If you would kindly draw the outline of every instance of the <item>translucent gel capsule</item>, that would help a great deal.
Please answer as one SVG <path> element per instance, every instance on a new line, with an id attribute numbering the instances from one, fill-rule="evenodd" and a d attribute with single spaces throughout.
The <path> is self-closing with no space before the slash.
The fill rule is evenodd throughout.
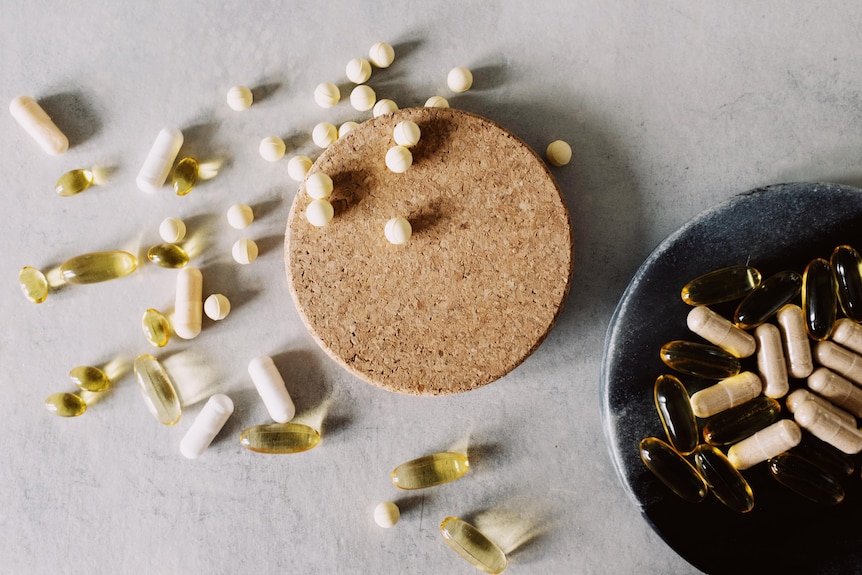
<path id="1" fill-rule="evenodd" d="M 731 408 L 749 401 L 760 395 L 763 387 L 761 379 L 753 372 L 747 371 L 722 380 L 711 386 L 703 389 L 692 395 L 690 401 L 694 414 L 701 418 L 707 418 Z"/>
<path id="2" fill-rule="evenodd" d="M 185 250 L 177 244 L 169 243 L 163 243 L 148 248 L 147 255 L 148 260 L 164 268 L 175 269 L 183 268 L 188 264 L 190 260 L 189 256 Z"/>
<path id="3" fill-rule="evenodd" d="M 852 458 L 831 445 L 804 431 L 800 444 L 793 448 L 790 452 L 809 461 L 824 471 L 838 478 L 851 476 L 855 470 L 855 464 Z"/>
<path id="4" fill-rule="evenodd" d="M 836 319 L 837 311 L 837 302 L 836 287 L 831 265 L 824 259 L 818 258 L 811 261 L 806 268 L 803 275 L 802 294 L 802 308 L 805 314 L 806 326 L 809 336 L 815 340 L 822 341 L 830 335 Z"/>
<path id="5" fill-rule="evenodd" d="M 718 347 L 710 345 L 680 340 L 674 340 L 661 347 L 660 356 L 665 365 L 679 372 L 709 379 L 723 379 L 739 373 L 741 366 L 740 360 Z"/>
<path id="6" fill-rule="evenodd" d="M 764 396 L 760 396 L 742 404 L 724 411 L 710 418 L 703 427 L 703 438 L 709 444 L 719 446 L 734 444 L 750 436 L 773 423 L 777 420 L 781 410 L 780 404 L 774 399 Z"/>
<path id="7" fill-rule="evenodd" d="M 70 370 L 69 375 L 73 383 L 79 388 L 86 391 L 95 392 L 101 392 L 107 390 L 111 384 L 110 379 L 104 371 L 96 367 L 90 366 L 76 366 Z"/>
<path id="8" fill-rule="evenodd" d="M 131 274 L 137 268 L 137 259 L 131 254 L 124 251 L 115 250 L 89 253 L 77 256 L 68 260 L 61 265 L 60 271 L 66 282 L 76 284 L 91 284 L 121 278 Z"/>
<path id="9" fill-rule="evenodd" d="M 769 470 L 773 477 L 780 483 L 800 495 L 817 503 L 832 505 L 840 503 L 845 498 L 845 491 L 839 480 L 809 461 L 792 453 L 783 453 L 769 460 Z"/>
<path id="10" fill-rule="evenodd" d="M 451 452 L 440 452 L 406 462 L 396 467 L 391 474 L 392 484 L 401 489 L 410 490 L 426 488 L 457 480 L 467 473 L 469 466 L 468 458 L 463 454 Z"/>
<path id="11" fill-rule="evenodd" d="M 311 427 L 297 423 L 290 422 L 288 423 L 281 423 L 263 424 L 248 428 L 242 431 L 240 437 L 240 442 L 243 447 L 254 452 L 270 454 L 286 454 L 302 452 L 312 449 L 320 442 L 320 434 Z"/>
<path id="12" fill-rule="evenodd" d="M 694 452 L 695 467 L 706 481 L 712 493 L 725 505 L 731 509 L 740 513 L 747 513 L 754 507 L 754 499 L 752 489 L 748 483 L 722 452 L 712 445 L 700 445 Z"/>
<path id="13" fill-rule="evenodd" d="M 711 305 L 740 299 L 760 285 L 761 281 L 761 274 L 752 267 L 739 265 L 726 267 L 695 278 L 685 285 L 681 291 L 681 297 L 684 302 L 690 305 Z"/>
<path id="14" fill-rule="evenodd" d="M 135 359 L 133 367 L 136 379 L 146 405 L 152 415 L 161 423 L 165 425 L 173 425 L 179 421 L 182 413 L 180 401 L 170 377 L 156 358 L 148 354 L 142 354 Z"/>
<path id="15" fill-rule="evenodd" d="M 667 436 L 671 444 L 678 451 L 684 454 L 690 453 L 696 446 L 699 438 L 697 424 L 691 408 L 689 395 L 681 382 L 674 376 L 665 374 L 658 377 L 654 387 L 654 401 Z"/>
<path id="16" fill-rule="evenodd" d="M 198 161 L 194 158 L 190 157 L 185 157 L 180 160 L 174 169 L 172 180 L 172 187 L 175 193 L 179 196 L 187 195 L 194 187 L 198 182 L 200 170 Z"/>
<path id="17" fill-rule="evenodd" d="M 798 424 L 791 420 L 782 419 L 734 445 L 729 449 L 727 457 L 737 469 L 744 470 L 756 465 L 796 446 L 801 440 L 802 433 Z"/>
<path id="18" fill-rule="evenodd" d="M 156 309 L 150 308 L 145 311 L 142 317 L 142 328 L 146 339 L 152 345 L 160 348 L 166 346 L 170 338 L 171 329 L 170 324 L 166 316 Z"/>
<path id="19" fill-rule="evenodd" d="M 830 263 L 836 284 L 838 300 L 842 310 L 847 317 L 857 322 L 862 321 L 862 257 L 855 249 L 848 245 L 842 245 L 835 248 L 830 258 Z"/>
<path id="20" fill-rule="evenodd" d="M 441 523 L 440 530 L 444 540 L 449 547 L 474 567 L 484 572 L 492 574 L 499 574 L 507 568 L 507 559 L 504 552 L 492 541 L 480 531 L 470 524 L 456 517 L 447 517 Z"/>
<path id="21" fill-rule="evenodd" d="M 65 173 L 58 179 L 55 185 L 55 190 L 58 195 L 64 197 L 72 196 L 87 190 L 94 182 L 95 177 L 92 171 L 87 169 L 76 169 Z"/>
<path id="22" fill-rule="evenodd" d="M 19 272 L 19 285 L 26 298 L 34 303 L 41 303 L 46 300 L 49 292 L 49 285 L 46 276 L 39 270 L 31 266 L 25 266 Z"/>
<path id="23" fill-rule="evenodd" d="M 744 329 L 753 328 L 765 322 L 782 307 L 793 299 L 801 290 L 802 278 L 796 271 L 782 271 L 770 277 L 764 281 L 754 290 L 747 295 L 739 305 L 734 314 L 734 323 Z"/>
<path id="24" fill-rule="evenodd" d="M 48 410 L 56 415 L 63 417 L 75 417 L 83 414 L 86 410 L 87 406 L 84 400 L 79 396 L 73 393 L 56 393 L 49 396 L 45 399 L 45 405 Z"/>
<path id="25" fill-rule="evenodd" d="M 702 501 L 708 492 L 707 484 L 694 467 L 681 455 L 668 444 L 654 436 L 642 440 L 639 445 L 641 459 L 649 470 L 670 489 L 684 500 L 694 503 Z"/>

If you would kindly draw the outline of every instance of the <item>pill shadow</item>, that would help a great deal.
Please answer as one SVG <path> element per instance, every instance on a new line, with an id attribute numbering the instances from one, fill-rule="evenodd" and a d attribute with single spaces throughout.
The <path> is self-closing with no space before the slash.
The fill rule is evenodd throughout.
<path id="1" fill-rule="evenodd" d="M 487 442 L 483 443 L 477 443 L 469 445 L 467 449 L 467 454 L 472 475 L 481 475 L 493 473 L 492 468 L 500 465 L 501 461 L 506 454 L 503 444 L 499 442 Z"/>
<path id="2" fill-rule="evenodd" d="M 398 507 L 402 517 L 421 510 L 424 506 L 425 499 L 425 495 L 421 494 L 417 495 L 410 495 L 394 499 L 393 501 Z"/>
<path id="3" fill-rule="evenodd" d="M 335 217 L 343 216 L 364 200 L 368 194 L 368 190 L 373 188 L 371 172 L 365 169 L 346 171 L 329 174 L 333 181 L 333 191 L 330 201 L 333 207 Z"/>
<path id="4" fill-rule="evenodd" d="M 280 136 L 285 144 L 286 154 L 291 155 L 295 155 L 308 146 L 312 141 L 310 132 L 293 132 L 291 133 Z M 313 160 L 314 158 L 309 154 L 305 154 Z"/>
<path id="5" fill-rule="evenodd" d="M 413 234 L 419 235 L 431 229 L 437 224 L 445 218 L 445 212 L 443 202 L 437 199 L 407 216 L 411 225 Z"/>
<path id="6" fill-rule="evenodd" d="M 182 131 L 184 137 L 182 146 L 178 155 L 178 159 L 186 156 L 190 156 L 196 159 L 200 163 L 220 162 L 219 172 L 225 169 L 230 165 L 230 158 L 224 153 L 216 151 L 213 146 L 218 127 L 215 122 L 200 122 L 183 128 Z"/>
<path id="7" fill-rule="evenodd" d="M 234 403 L 234 412 L 228 420 L 222 430 L 214 440 L 213 445 L 235 441 L 243 429 L 257 424 L 270 423 L 271 421 L 268 417 L 259 421 L 252 421 L 251 418 L 255 411 L 254 407 L 259 407 L 262 403 L 256 389 L 249 382 L 249 386 L 239 390 L 228 393 Z"/>
<path id="8" fill-rule="evenodd" d="M 287 389 L 299 412 L 309 411 L 321 408 L 331 393 L 318 358 L 312 350 L 297 349 L 278 353 L 271 356 L 275 364 L 286 383 Z M 324 420 L 334 417 L 338 414 L 325 413 Z M 333 426 L 337 429 L 338 424 L 337 420 L 333 419 Z"/>
<path id="9" fill-rule="evenodd" d="M 255 240 L 258 247 L 259 257 L 264 256 L 272 252 L 281 250 L 284 244 L 284 235 L 270 235 Z"/>
<path id="10" fill-rule="evenodd" d="M 509 80 L 508 75 L 508 67 L 503 64 L 490 64 L 480 66 L 471 70 L 473 77 L 473 84 L 469 91 L 465 93 L 465 95 L 497 89 L 507 85 Z"/>
<path id="11" fill-rule="evenodd" d="M 288 194 L 284 193 L 279 193 L 279 199 L 269 200 L 256 203 L 252 206 L 255 220 L 260 220 L 265 218 L 277 210 L 284 202 L 284 197 Z"/>
<path id="12" fill-rule="evenodd" d="M 274 95 L 282 86 L 282 82 L 265 82 L 257 84 L 251 88 L 254 103 L 260 103 L 264 102 Z"/>
<path id="13" fill-rule="evenodd" d="M 94 137 L 101 130 L 101 122 L 85 96 L 78 91 L 63 92 L 40 99 L 38 103 L 68 139 L 71 148 L 81 144 Z"/>

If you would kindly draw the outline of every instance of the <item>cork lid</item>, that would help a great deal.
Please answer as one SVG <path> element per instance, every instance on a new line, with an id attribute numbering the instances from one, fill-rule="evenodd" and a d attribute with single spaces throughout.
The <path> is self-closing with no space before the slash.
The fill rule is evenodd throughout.
<path id="1" fill-rule="evenodd" d="M 568 292 L 572 274 L 573 246 L 569 214 L 558 186 L 541 159 L 517 137 L 487 119 L 455 109 L 409 108 L 364 122 L 326 149 L 308 172 L 324 171 L 332 178 L 334 217 L 328 226 L 317 228 L 307 222 L 303 212 L 311 199 L 300 185 L 288 218 L 285 240 L 286 273 L 292 297 L 309 332 L 332 358 L 361 379 L 392 391 L 421 395 L 452 394 L 471 390 L 499 379 L 524 361 L 550 332 Z M 422 139 L 412 148 L 413 164 L 404 174 L 392 173 L 383 162 L 388 149 L 394 145 L 393 128 L 407 118 L 419 124 Z M 405 245 L 391 245 L 384 236 L 385 222 L 399 214 L 409 220 L 414 233 Z"/>

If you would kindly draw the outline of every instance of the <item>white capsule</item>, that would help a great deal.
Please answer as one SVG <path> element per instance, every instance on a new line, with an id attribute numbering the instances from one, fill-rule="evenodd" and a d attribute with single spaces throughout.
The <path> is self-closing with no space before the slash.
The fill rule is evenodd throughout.
<path id="1" fill-rule="evenodd" d="M 176 295 L 174 311 L 174 317 L 172 323 L 175 333 L 183 339 L 193 339 L 200 333 L 202 320 L 202 275 L 199 269 L 192 267 L 185 267 L 177 271 L 176 288 Z"/>
<path id="2" fill-rule="evenodd" d="M 184 140 L 182 132 L 175 128 L 164 128 L 159 133 L 145 160 L 136 180 L 138 187 L 143 191 L 151 193 L 157 192 L 164 184 L 166 180 Z"/>
<path id="3" fill-rule="evenodd" d="M 389 148 L 385 156 L 385 163 L 389 170 L 395 173 L 403 173 L 407 171 L 412 164 L 413 159 L 411 151 L 406 146 L 397 145 Z"/>
<path id="4" fill-rule="evenodd" d="M 230 312 L 231 307 L 230 302 L 227 297 L 222 294 L 211 294 L 204 302 L 204 312 L 211 320 L 218 321 L 225 319 Z"/>
<path id="5" fill-rule="evenodd" d="M 254 221 L 254 216 L 252 208 L 246 204 L 234 204 L 227 210 L 227 218 L 229 225 L 235 229 L 243 229 L 249 226 Z"/>
<path id="6" fill-rule="evenodd" d="M 313 163 L 307 156 L 301 155 L 297 155 L 290 158 L 287 168 L 289 177 L 296 182 L 302 182 L 305 178 Z"/>
<path id="7" fill-rule="evenodd" d="M 396 504 L 392 502 L 386 501 L 377 505 L 374 510 L 374 520 L 376 524 L 382 528 L 392 528 L 400 519 L 400 510 Z"/>
<path id="8" fill-rule="evenodd" d="M 395 54 L 393 47 L 388 42 L 377 42 L 369 49 L 369 59 L 372 64 L 379 68 L 387 68 L 394 62 Z"/>
<path id="9" fill-rule="evenodd" d="M 315 199 L 308 204 L 305 211 L 306 218 L 309 223 L 317 227 L 327 226 L 334 216 L 334 210 L 332 204 L 325 199 Z"/>
<path id="10" fill-rule="evenodd" d="M 470 70 L 465 67 L 455 67 L 448 72 L 447 79 L 447 85 L 452 92 L 461 93 L 465 92 L 471 88 L 473 83 L 473 76 Z"/>
<path id="11" fill-rule="evenodd" d="M 238 263 L 245 265 L 252 263 L 257 259 L 259 252 L 258 246 L 253 240 L 246 238 L 240 238 L 232 245 L 232 258 Z"/>
<path id="12" fill-rule="evenodd" d="M 857 417 L 862 417 L 862 389 L 827 368 L 822 367 L 817 369 L 808 377 L 807 382 L 809 388 L 827 399 L 832 403 L 848 411 Z"/>
<path id="13" fill-rule="evenodd" d="M 691 309 L 687 317 L 687 325 L 691 331 L 728 352 L 738 358 L 748 357 L 755 353 L 757 346 L 755 339 L 750 334 L 739 328 L 723 317 L 705 306 L 697 306 Z"/>
<path id="14" fill-rule="evenodd" d="M 261 140 L 259 147 L 259 152 L 262 158 L 270 162 L 274 162 L 279 160 L 284 156 L 286 148 L 284 141 L 280 138 L 276 136 L 270 136 Z"/>
<path id="15" fill-rule="evenodd" d="M 799 425 L 790 419 L 782 419 L 734 445 L 729 450 L 727 456 L 731 463 L 739 470 L 747 469 L 759 463 L 767 460 L 794 447 L 800 443 L 802 435 Z"/>
<path id="16" fill-rule="evenodd" d="M 333 183 L 331 178 L 324 172 L 318 171 L 308 176 L 306 183 L 306 191 L 310 197 L 316 199 L 327 198 L 332 194 L 333 188 Z"/>
<path id="17" fill-rule="evenodd" d="M 352 107 L 358 111 L 366 111 L 371 110 L 376 102 L 376 92 L 369 86 L 362 84 L 357 86 L 351 91 L 350 100 Z"/>
<path id="18" fill-rule="evenodd" d="M 759 372 L 764 385 L 763 392 L 767 397 L 778 398 L 785 396 L 789 390 L 786 362 L 783 351 L 779 329 L 771 323 L 764 323 L 756 328 L 754 334 L 757 341 L 757 363 Z"/>
<path id="19" fill-rule="evenodd" d="M 217 394 L 210 397 L 184 436 L 180 444 L 180 450 L 183 456 L 190 459 L 196 459 L 204 453 L 221 430 L 233 412 L 234 405 L 231 399 L 223 394 Z"/>
<path id="20" fill-rule="evenodd" d="M 338 136 L 337 128 L 333 124 L 326 122 L 321 122 L 314 126 L 312 133 L 312 141 L 319 147 L 325 149 L 337 140 Z"/>
<path id="21" fill-rule="evenodd" d="M 862 326 L 848 318 L 841 318 L 835 322 L 830 338 L 848 349 L 858 354 L 862 354 Z"/>
<path id="22" fill-rule="evenodd" d="M 571 161 L 572 155 L 572 150 L 570 145 L 566 142 L 562 140 L 555 140 L 548 145 L 546 149 L 546 157 L 549 163 L 556 167 L 561 167 L 566 165 Z"/>
<path id="23" fill-rule="evenodd" d="M 862 356 L 856 354 L 849 350 L 830 341 L 818 341 L 814 347 L 814 355 L 819 364 L 832 370 L 858 384 L 862 384 Z"/>
<path id="24" fill-rule="evenodd" d="M 370 62 L 364 58 L 355 58 L 350 60 L 346 66 L 346 77 L 352 82 L 358 84 L 362 84 L 366 82 L 370 79 L 372 71 Z"/>
<path id="25" fill-rule="evenodd" d="M 855 454 L 862 451 L 862 433 L 854 427 L 848 426 L 813 402 L 805 402 L 797 407 L 794 417 L 798 424 L 820 439 L 847 454 Z"/>
<path id="26" fill-rule="evenodd" d="M 260 356 L 251 360 L 248 367 L 249 374 L 272 419 L 279 423 L 286 423 L 293 419 L 295 412 L 295 406 L 287 390 L 283 379 L 270 356 Z"/>
<path id="27" fill-rule="evenodd" d="M 251 90 L 244 86 L 234 86 L 227 92 L 227 102 L 230 108 L 236 111 L 242 111 L 247 109 L 253 104 L 253 94 Z"/>
<path id="28" fill-rule="evenodd" d="M 818 404 L 822 408 L 831 412 L 837 419 L 841 420 L 850 425 L 856 426 L 856 418 L 855 416 L 834 404 L 829 400 L 805 389 L 800 389 L 795 390 L 786 397 L 786 404 L 787 410 L 791 413 L 795 413 L 799 405 L 806 401 L 812 401 Z"/>
<path id="29" fill-rule="evenodd" d="M 754 372 L 746 371 L 725 379 L 692 395 L 690 399 L 692 410 L 697 417 L 706 418 L 755 398 L 762 392 L 762 381 Z"/>
<path id="30" fill-rule="evenodd" d="M 786 358 L 788 374 L 794 378 L 804 378 L 809 376 L 813 370 L 813 363 L 810 343 L 805 326 L 804 311 L 796 304 L 787 304 L 777 311 L 776 316 L 782 336 Z"/>
<path id="31" fill-rule="evenodd" d="M 449 108 L 450 106 L 448 101 L 444 97 L 435 95 L 427 99 L 423 107 L 438 108 Z"/>
<path id="32" fill-rule="evenodd" d="M 45 152 L 51 155 L 60 155 L 68 149 L 69 143 L 67 138 L 38 103 L 28 96 L 18 96 L 11 101 L 9 108 L 11 114 L 19 124 L 39 145 Z"/>
<path id="33" fill-rule="evenodd" d="M 166 243 L 175 243 L 181 241 L 186 236 L 186 227 L 184 223 L 181 219 L 174 217 L 168 217 L 162 221 L 159 227 L 159 235 Z"/>
<path id="34" fill-rule="evenodd" d="M 414 146 L 419 142 L 421 135 L 421 131 L 418 125 L 414 122 L 410 120 L 405 120 L 396 124 L 395 128 L 393 130 L 393 137 L 396 143 L 397 144 L 408 148 Z"/>
<path id="35" fill-rule="evenodd" d="M 397 103 L 390 99 L 379 99 L 372 110 L 373 117 L 377 118 L 377 117 L 388 114 L 393 113 L 399 109 Z"/>
<path id="36" fill-rule="evenodd" d="M 333 83 L 326 82 L 320 84 L 315 88 L 314 95 L 314 100 L 320 107 L 327 108 L 334 107 L 340 100 L 340 89 Z"/>
<path id="37" fill-rule="evenodd" d="M 389 220 L 386 224 L 384 230 L 384 235 L 389 242 L 395 245 L 401 245 L 408 242 L 412 234 L 412 227 L 408 220 L 400 215 Z"/>

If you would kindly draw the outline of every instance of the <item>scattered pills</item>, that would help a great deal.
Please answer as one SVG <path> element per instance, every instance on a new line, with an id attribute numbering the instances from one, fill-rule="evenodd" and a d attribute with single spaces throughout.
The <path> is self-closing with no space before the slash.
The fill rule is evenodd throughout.
<path id="1" fill-rule="evenodd" d="M 369 51 L 369 61 L 375 66 L 379 68 L 388 68 L 393 63 L 395 56 L 395 52 L 393 47 L 389 43 L 380 41 L 372 45 Z"/>
<path id="2" fill-rule="evenodd" d="M 406 490 L 413 490 L 426 488 L 457 480 L 465 475 L 469 469 L 469 462 L 466 455 L 453 452 L 439 452 L 408 461 L 397 466 L 391 473 L 391 480 L 394 486 Z"/>
<path id="3" fill-rule="evenodd" d="M 362 84 L 368 81 L 371 76 L 372 71 L 370 62 L 364 58 L 355 58 L 350 60 L 346 66 L 346 77 L 352 82 L 358 84 Z"/>
<path id="4" fill-rule="evenodd" d="M 199 180 L 200 170 L 199 162 L 194 157 L 185 157 L 179 161 L 174 169 L 172 177 L 172 187 L 177 196 L 184 196 L 191 192 Z"/>
<path id="5" fill-rule="evenodd" d="M 670 368 L 680 372 L 708 379 L 722 379 L 738 374 L 741 368 L 740 360 L 724 350 L 716 346 L 682 340 L 674 340 L 663 345 L 660 351 L 660 359 Z"/>
<path id="6" fill-rule="evenodd" d="M 423 107 L 438 108 L 449 108 L 450 106 L 448 101 L 445 97 L 435 95 L 427 99 Z"/>
<path id="7" fill-rule="evenodd" d="M 852 247 L 848 245 L 840 245 L 834 249 L 829 261 L 835 278 L 838 298 L 841 309 L 850 321 L 862 321 L 862 256 Z"/>
<path id="8" fill-rule="evenodd" d="M 388 501 L 379 503 L 375 508 L 373 515 L 375 523 L 382 528 L 390 528 L 397 524 L 400 519 L 400 511 L 398 507 L 395 503 Z"/>
<path id="9" fill-rule="evenodd" d="M 289 177 L 296 182 L 302 182 L 305 178 L 313 163 L 307 156 L 301 155 L 297 155 L 290 158 L 287 168 Z"/>
<path id="10" fill-rule="evenodd" d="M 807 384 L 810 389 L 828 400 L 828 404 L 847 411 L 858 417 L 862 417 L 862 389 L 843 377 L 824 367 L 819 367 L 807 378 Z M 855 419 L 851 424 L 855 426 Z"/>
<path id="11" fill-rule="evenodd" d="M 286 423 L 293 419 L 295 412 L 295 406 L 287 390 L 283 379 L 271 357 L 267 356 L 260 356 L 251 360 L 248 366 L 248 372 L 271 418 L 278 423 Z"/>
<path id="12" fill-rule="evenodd" d="M 412 164 L 413 159 L 411 151 L 406 146 L 397 145 L 390 148 L 385 155 L 385 163 L 388 169 L 395 173 L 403 173 L 407 171 Z"/>
<path id="13" fill-rule="evenodd" d="M 238 263 L 245 265 L 252 263 L 257 259 L 259 251 L 257 244 L 253 240 L 246 238 L 241 238 L 234 243 L 232 247 L 232 258 Z"/>
<path id="14" fill-rule="evenodd" d="M 393 137 L 397 145 L 408 147 L 408 148 L 414 146 L 419 142 L 421 135 L 421 131 L 418 125 L 411 120 L 404 120 L 397 123 L 393 131 Z"/>
<path id="15" fill-rule="evenodd" d="M 230 226 L 235 229 L 243 229 L 249 226 L 254 221 L 254 214 L 252 209 L 249 205 L 239 203 L 231 206 L 227 212 L 227 221 Z"/>
<path id="16" fill-rule="evenodd" d="M 321 122 L 314 126 L 312 133 L 312 141 L 319 147 L 325 149 L 337 140 L 338 136 L 338 130 L 333 124 L 326 122 Z"/>
<path id="17" fill-rule="evenodd" d="M 664 484 L 681 498 L 692 503 L 697 503 L 703 500 L 708 492 L 708 487 L 705 481 L 689 461 L 667 443 L 657 437 L 646 437 L 639 444 L 639 451 L 641 459 L 647 468 Z"/>
<path id="18" fill-rule="evenodd" d="M 856 425 L 856 419 L 854 415 L 837 406 L 833 399 L 827 398 L 827 394 L 820 391 L 817 393 L 823 393 L 824 397 L 801 388 L 795 390 L 787 396 L 786 401 L 787 410 L 791 413 L 795 413 L 797 407 L 806 401 L 812 401 L 818 404 L 822 408 L 827 410 L 837 419 L 842 420 L 850 425 Z M 811 389 L 817 391 L 817 387 L 809 382 Z"/>
<path id="19" fill-rule="evenodd" d="M 164 185 L 184 140 L 183 134 L 177 128 L 163 128 L 157 136 L 136 179 L 137 186 L 143 191 L 150 193 L 155 193 Z"/>
<path id="20" fill-rule="evenodd" d="M 713 495 L 722 503 L 729 508 L 740 513 L 746 513 L 752 510 L 754 505 L 754 497 L 752 489 L 745 479 L 722 452 L 714 446 L 702 444 L 694 450 L 694 463 L 695 467 L 705 479 Z"/>
<path id="21" fill-rule="evenodd" d="M 316 199 L 327 198 L 332 194 L 333 188 L 333 181 L 326 173 L 319 171 L 308 176 L 306 182 L 306 191 L 310 197 Z"/>
<path id="22" fill-rule="evenodd" d="M 178 242 L 184 239 L 187 231 L 185 223 L 181 219 L 174 217 L 167 217 L 160 223 L 159 230 L 159 235 L 165 242 L 172 243 Z"/>
<path id="23" fill-rule="evenodd" d="M 859 324 L 848 318 L 842 318 L 836 321 L 831 337 L 832 340 L 846 348 L 858 354 L 862 353 L 862 325 Z"/>
<path id="24" fill-rule="evenodd" d="M 393 113 L 399 109 L 397 103 L 390 99 L 380 99 L 374 106 L 372 110 L 373 117 L 377 118 L 377 117 L 388 114 Z"/>
<path id="25" fill-rule="evenodd" d="M 31 266 L 24 266 L 19 272 L 19 285 L 25 297 L 30 301 L 37 304 L 42 303 L 47 299 L 49 292 L 49 285 L 46 277 L 43 272 Z"/>
<path id="26" fill-rule="evenodd" d="M 851 351 L 830 341 L 821 341 L 814 344 L 813 353 L 815 358 L 819 364 L 851 380 L 857 384 L 862 385 L 862 356 Z"/>
<path id="27" fill-rule="evenodd" d="M 94 184 L 95 178 L 93 171 L 86 169 L 76 169 L 67 172 L 60 177 L 55 185 L 55 192 L 62 197 L 67 197 L 76 195 L 86 190 Z"/>
<path id="28" fill-rule="evenodd" d="M 309 223 L 317 227 L 327 226 L 334 216 L 334 210 L 332 204 L 325 199 L 315 199 L 308 204 L 305 211 L 306 218 Z"/>
<path id="29" fill-rule="evenodd" d="M 198 336 L 201 330 L 202 314 L 202 285 L 203 281 L 202 274 L 199 269 L 192 267 L 184 267 L 178 271 L 176 279 L 176 291 L 173 324 L 174 332 L 182 339 L 192 339 Z"/>
<path id="30" fill-rule="evenodd" d="M 838 303 L 837 294 L 837 288 L 830 263 L 822 258 L 815 258 L 806 267 L 803 274 L 801 294 L 802 306 L 809 336 L 813 339 L 819 341 L 825 340 L 831 333 L 836 319 Z"/>
<path id="31" fill-rule="evenodd" d="M 242 111 L 247 109 L 253 104 L 253 93 L 247 86 L 237 86 L 230 88 L 227 94 L 227 102 L 230 108 L 236 111 Z"/>
<path id="32" fill-rule="evenodd" d="M 284 141 L 280 138 L 276 136 L 270 136 L 265 138 L 260 142 L 259 149 L 260 155 L 266 160 L 272 162 L 278 161 L 284 156 L 286 148 Z"/>
<path id="33" fill-rule="evenodd" d="M 572 155 L 572 150 L 570 145 L 566 142 L 562 140 L 555 140 L 548 145 L 546 149 L 546 157 L 549 163 L 556 167 L 561 167 L 566 165 L 571 161 Z"/>
<path id="34" fill-rule="evenodd" d="M 354 129 L 360 125 L 354 121 L 348 121 L 341 124 L 338 128 L 338 138 L 341 138 Z"/>
<path id="35" fill-rule="evenodd" d="M 161 423 L 168 426 L 174 425 L 181 418 L 182 410 L 181 404 L 172 381 L 162 365 L 154 356 L 147 354 L 141 354 L 134 361 L 133 370 L 146 406 L 152 415 Z"/>
<path id="36" fill-rule="evenodd" d="M 376 102 L 376 93 L 371 87 L 363 84 L 360 84 L 351 91 L 350 100 L 352 107 L 358 111 L 367 111 L 372 109 Z"/>
<path id="37" fill-rule="evenodd" d="M 110 386 L 110 379 L 104 371 L 96 367 L 90 366 L 76 366 L 70 370 L 69 375 L 72 382 L 79 388 L 85 391 L 100 392 L 107 390 Z"/>
<path id="38" fill-rule="evenodd" d="M 408 242 L 412 234 L 412 227 L 409 221 L 400 215 L 389 220 L 384 227 L 384 235 L 389 242 L 395 245 L 401 245 Z"/>
<path id="39" fill-rule="evenodd" d="M 134 272 L 137 267 L 137 260 L 133 255 L 125 251 L 116 250 L 94 252 L 76 256 L 65 261 L 60 267 L 60 274 L 67 283 L 78 284 L 89 284 L 107 281 L 124 277 Z"/>
<path id="40" fill-rule="evenodd" d="M 690 454 L 697 445 L 699 437 L 697 422 L 691 408 L 689 395 L 681 381 L 673 375 L 665 374 L 658 377 L 654 386 L 654 402 L 667 437 L 671 445 L 682 454 Z"/>
<path id="41" fill-rule="evenodd" d="M 340 100 L 340 92 L 339 87 L 332 83 L 326 82 L 317 85 L 314 91 L 314 100 L 321 108 L 331 108 L 338 104 Z"/>
<path id="42" fill-rule="evenodd" d="M 22 128 L 34 139 L 45 152 L 51 155 L 58 155 L 64 153 L 69 148 L 69 142 L 67 138 L 38 103 L 28 96 L 18 96 L 11 101 L 9 108 L 11 114 Z"/>
<path id="43" fill-rule="evenodd" d="M 794 417 L 799 426 L 805 429 L 819 439 L 831 445 L 846 454 L 851 455 L 859 453 L 862 449 L 862 433 L 855 426 L 847 425 L 813 402 L 807 401 L 799 405 L 794 413 Z"/>
<path id="44" fill-rule="evenodd" d="M 461 93 L 468 91 L 472 87 L 473 81 L 473 76 L 471 71 L 465 67 L 455 67 L 448 72 L 447 79 L 447 85 L 452 92 Z"/>
<path id="45" fill-rule="evenodd" d="M 76 417 L 81 415 L 87 410 L 87 405 L 83 398 L 76 394 L 72 393 L 56 393 L 48 396 L 44 402 L 47 409 L 52 413 L 61 417 Z"/>
<path id="46" fill-rule="evenodd" d="M 216 394 L 211 396 L 201 411 L 196 417 L 192 425 L 185 434 L 180 444 L 180 451 L 183 456 L 190 459 L 196 459 L 203 454 L 224 426 L 234 410 L 233 401 L 227 396 L 223 394 Z"/>
<path id="47" fill-rule="evenodd" d="M 210 320 L 219 321 L 225 319 L 230 312 L 231 306 L 230 302 L 227 297 L 222 294 L 213 294 L 208 296 L 204 302 L 204 312 Z"/>

